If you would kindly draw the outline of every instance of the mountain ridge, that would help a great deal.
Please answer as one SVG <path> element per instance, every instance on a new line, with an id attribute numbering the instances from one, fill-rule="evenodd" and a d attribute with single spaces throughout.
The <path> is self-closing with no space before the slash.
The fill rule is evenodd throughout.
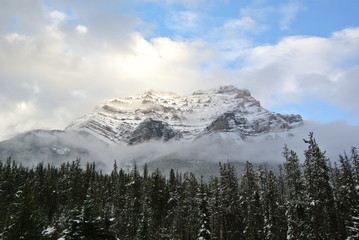
<path id="1" fill-rule="evenodd" d="M 300 115 L 274 113 L 264 109 L 248 90 L 229 86 L 224 86 L 216 89 L 200 90 L 188 95 L 181 95 L 159 91 L 150 90 L 134 96 L 111 99 L 97 106 L 94 111 L 74 121 L 64 130 L 32 130 L 0 143 L 0 160 L 4 160 L 9 156 L 25 165 L 30 166 L 39 162 L 43 162 L 57 165 L 80 158 L 88 162 L 96 162 L 99 168 L 110 169 L 115 159 L 119 160 L 119 166 L 125 167 L 135 161 L 140 165 L 150 162 L 149 167 L 157 168 L 162 165 L 166 168 L 171 164 L 182 171 L 197 169 L 202 174 L 211 174 L 205 171 L 209 165 L 214 166 L 220 161 L 244 162 L 249 159 L 253 158 L 259 161 L 271 161 L 273 149 L 278 144 L 282 147 L 283 141 L 292 137 L 293 131 L 303 125 L 303 121 Z M 278 139 L 284 139 L 279 142 L 275 143 Z M 217 171 L 215 166 L 212 171 Z"/>
<path id="2" fill-rule="evenodd" d="M 301 115 L 273 113 L 261 107 L 260 102 L 253 98 L 248 89 L 239 89 L 233 86 L 222 86 L 217 89 L 205 90 L 199 90 L 190 95 L 179 95 L 172 93 L 150 90 L 134 96 L 109 100 L 96 107 L 95 111 L 76 120 L 67 127 L 65 131 L 86 131 L 107 142 L 112 143 L 126 142 L 132 144 L 152 139 L 161 139 L 168 140 L 174 137 L 192 140 L 214 131 L 231 131 L 236 132 L 244 138 L 270 132 L 278 132 L 292 129 L 303 124 Z M 146 137 L 139 137 L 141 134 Z"/>

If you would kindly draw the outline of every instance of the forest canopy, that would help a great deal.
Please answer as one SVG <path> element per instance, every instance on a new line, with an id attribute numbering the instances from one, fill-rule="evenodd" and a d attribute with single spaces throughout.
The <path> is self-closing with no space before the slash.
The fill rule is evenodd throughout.
<path id="1" fill-rule="evenodd" d="M 106 174 L 96 170 L 95 163 L 87 163 L 85 168 L 81 167 L 80 160 L 66 163 L 58 167 L 41 163 L 32 168 L 23 167 L 10 158 L 0 163 L 0 239 L 6 240 L 19 239 L 180 239 L 192 240 L 223 239 L 349 239 L 359 239 L 359 158 L 357 149 L 353 147 L 349 154 L 339 155 L 339 159 L 332 164 L 322 151 L 311 133 L 306 141 L 307 148 L 304 152 L 304 164 L 300 163 L 297 153 L 284 146 L 283 151 L 284 163 L 275 171 L 247 162 L 239 177 L 234 167 L 229 163 L 219 165 L 220 174 L 205 181 L 203 177 L 196 176 L 192 173 L 179 173 L 172 169 L 166 177 L 159 170 L 149 173 L 146 164 L 140 173 L 135 163 L 129 172 L 118 168 L 115 162 L 111 173 Z"/>

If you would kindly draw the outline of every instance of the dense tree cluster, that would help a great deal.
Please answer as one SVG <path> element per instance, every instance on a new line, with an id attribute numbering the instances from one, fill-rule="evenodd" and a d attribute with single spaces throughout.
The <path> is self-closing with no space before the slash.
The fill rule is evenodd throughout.
<path id="1" fill-rule="evenodd" d="M 229 164 L 219 164 L 220 174 L 207 181 L 190 173 L 179 174 L 172 169 L 166 178 L 158 169 L 150 174 L 146 166 L 140 174 L 135 163 L 131 171 L 125 171 L 117 168 L 116 163 L 111 174 L 105 174 L 95 169 L 95 164 L 87 164 L 85 168 L 81 168 L 79 160 L 56 167 L 40 164 L 33 168 L 26 168 L 16 164 L 10 159 L 0 163 L 0 239 L 8 240 L 29 239 L 88 239 L 103 239 L 107 240 L 124 239 L 177 239 L 190 240 L 229 239 L 238 240 L 273 239 L 359 239 L 359 157 L 356 149 L 352 148 L 350 155 L 341 155 L 337 164 L 331 166 L 328 160 L 317 144 L 312 134 L 310 134 L 307 149 L 304 153 L 305 159 L 301 165 L 297 154 L 285 147 L 283 153 L 286 162 L 276 171 L 268 170 L 263 166 L 255 166 L 248 162 L 239 177 L 233 166 Z"/>

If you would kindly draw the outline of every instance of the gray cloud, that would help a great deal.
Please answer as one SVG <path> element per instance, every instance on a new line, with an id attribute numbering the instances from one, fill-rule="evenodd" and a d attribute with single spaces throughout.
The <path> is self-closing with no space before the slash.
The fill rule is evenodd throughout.
<path id="1" fill-rule="evenodd" d="M 247 161 L 260 164 L 265 163 L 273 167 L 285 161 L 282 155 L 284 145 L 295 151 L 303 163 L 304 159 L 304 152 L 308 146 L 302 139 L 308 139 L 309 132 L 313 132 L 318 144 L 322 151 L 326 151 L 326 157 L 330 159 L 332 163 L 339 160 L 339 155 L 349 151 L 352 146 L 359 147 L 359 127 L 344 122 L 322 123 L 307 120 L 303 126 L 287 132 L 274 133 L 248 138 L 245 142 L 237 135 L 233 133 L 218 133 L 210 135 L 205 135 L 193 141 L 172 141 L 167 142 L 153 141 L 135 145 L 118 144 L 110 145 L 106 144 L 88 134 L 83 133 L 67 132 L 36 131 L 20 135 L 14 139 L 0 144 L 0 161 L 10 156 L 27 166 L 33 166 L 40 162 L 51 163 L 58 165 L 64 162 L 81 158 L 83 163 L 95 161 L 98 168 L 111 172 L 115 159 L 119 167 L 126 168 L 131 168 L 134 161 L 140 166 L 147 162 L 150 166 L 156 166 L 166 170 L 175 167 L 182 171 L 196 171 L 206 175 L 213 173 L 217 170 L 219 162 L 243 163 Z"/>
<path id="2" fill-rule="evenodd" d="M 237 19 L 229 19 L 202 38 L 175 40 L 164 37 L 148 39 L 134 28 L 144 24 L 134 11 L 132 5 L 126 1 L 107 1 L 105 5 L 99 1 L 86 1 L 86 6 L 80 1 L 51 1 L 51 5 L 42 1 L 31 1 L 13 0 L 3 2 L 0 14 L 0 108 L 0 139 L 4 139 L 23 131 L 35 128 L 55 128 L 62 129 L 76 118 L 91 111 L 95 106 L 107 98 L 131 95 L 151 88 L 181 93 L 188 93 L 198 89 L 205 89 L 226 84 L 233 84 L 241 88 L 247 88 L 267 106 L 298 102 L 303 99 L 304 93 L 313 95 L 354 112 L 358 112 L 358 66 L 354 64 L 358 58 L 359 47 L 358 42 L 359 28 L 344 29 L 327 38 L 297 36 L 285 38 L 276 44 L 263 46 L 254 46 L 247 34 L 261 30 L 260 17 L 248 12 Z M 237 62 L 241 69 L 227 68 L 227 63 Z M 187 4 L 186 1 L 167 1 L 168 4 Z M 79 25 L 88 31 L 78 32 Z"/>
<path id="3" fill-rule="evenodd" d="M 25 0 L 1 0 L 0 17 L 0 32 L 15 31 L 28 33 L 29 34 L 40 31 L 42 28 L 46 17 L 44 9 L 42 4 L 42 0 L 27 1 Z"/>

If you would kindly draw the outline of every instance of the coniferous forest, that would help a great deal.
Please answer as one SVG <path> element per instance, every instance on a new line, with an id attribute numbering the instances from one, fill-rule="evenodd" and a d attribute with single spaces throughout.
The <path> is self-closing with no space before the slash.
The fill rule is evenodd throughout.
<path id="1" fill-rule="evenodd" d="M 13 162 L 10 158 L 0 163 L 0 239 L 6 240 L 33 239 L 85 239 L 89 240 L 100 239 L 179 239 L 188 240 L 223 239 L 244 240 L 266 239 L 270 240 L 293 239 L 359 239 L 359 157 L 356 148 L 352 148 L 349 154 L 339 155 L 338 160 L 330 162 L 310 133 L 302 165 L 297 154 L 286 147 L 283 148 L 284 163 L 275 171 L 247 162 L 244 169 L 239 175 L 231 164 L 219 164 L 220 174 L 207 180 L 190 173 L 178 173 L 172 170 L 165 176 L 159 170 L 149 173 L 146 166 L 140 173 L 135 164 L 130 172 L 118 169 L 115 162 L 112 172 L 108 174 L 97 171 L 94 163 L 89 163 L 82 169 L 79 160 L 56 167 L 49 165 L 39 164 L 33 168 L 26 168 Z"/>

